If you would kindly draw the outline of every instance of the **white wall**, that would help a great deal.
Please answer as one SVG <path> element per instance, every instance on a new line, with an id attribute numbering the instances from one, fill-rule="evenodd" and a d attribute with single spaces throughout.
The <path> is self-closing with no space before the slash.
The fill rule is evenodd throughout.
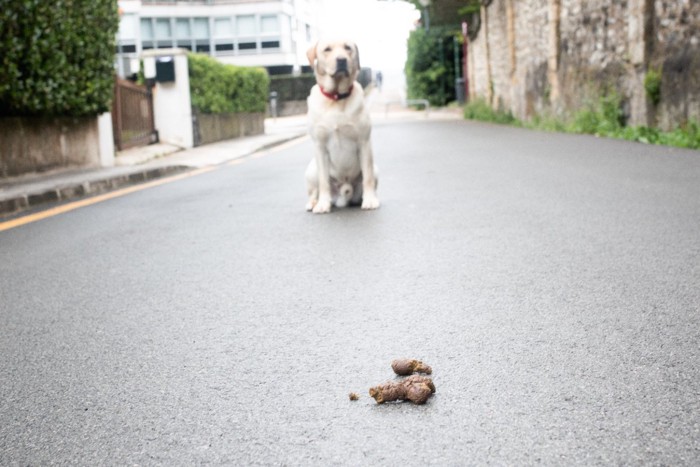
<path id="1" fill-rule="evenodd" d="M 185 148 L 190 148 L 194 146 L 190 90 L 187 55 L 185 50 L 179 49 L 160 49 L 145 51 L 142 55 L 144 59 L 144 66 L 145 70 L 155 69 L 155 60 L 160 57 L 172 57 L 175 62 L 175 82 L 157 83 L 153 90 L 155 127 L 158 131 L 160 141 Z M 149 73 L 146 71 L 146 78 L 150 78 Z"/>
<path id="2" fill-rule="evenodd" d="M 99 157 L 100 165 L 104 167 L 110 167 L 114 165 L 115 161 L 115 152 L 112 117 L 110 111 L 98 116 L 97 126 L 98 124 L 99 149 Z"/>

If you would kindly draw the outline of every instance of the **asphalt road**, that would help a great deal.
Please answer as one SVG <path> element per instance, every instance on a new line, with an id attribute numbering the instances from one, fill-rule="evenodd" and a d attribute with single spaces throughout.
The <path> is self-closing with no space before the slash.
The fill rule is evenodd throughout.
<path id="1" fill-rule="evenodd" d="M 0 233 L 0 465 L 433 465 L 698 465 L 700 461 L 700 153 L 583 136 L 542 133 L 477 123 L 455 121 L 378 124 L 373 134 L 382 207 L 373 213 L 350 208 L 319 217 L 305 212 L 304 168 L 312 154 L 309 141 L 256 158 Z M 367 394 L 368 387 L 393 379 L 390 362 L 397 357 L 419 358 L 433 366 L 437 392 L 426 405 L 376 404 Z M 362 395 L 358 402 L 347 399 L 351 390 Z"/>

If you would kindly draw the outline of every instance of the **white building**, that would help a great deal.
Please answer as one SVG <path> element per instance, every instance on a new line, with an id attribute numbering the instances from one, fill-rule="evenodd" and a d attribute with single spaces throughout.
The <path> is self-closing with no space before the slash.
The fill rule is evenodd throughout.
<path id="1" fill-rule="evenodd" d="M 270 74 L 290 74 L 308 70 L 306 50 L 317 36 L 316 23 L 316 13 L 321 0 L 119 0 L 120 24 L 117 40 L 118 71 L 121 76 L 131 75 L 138 70 L 138 60 L 142 51 L 150 49 L 177 47 L 208 54 L 222 62 L 236 65 L 265 67 Z"/>

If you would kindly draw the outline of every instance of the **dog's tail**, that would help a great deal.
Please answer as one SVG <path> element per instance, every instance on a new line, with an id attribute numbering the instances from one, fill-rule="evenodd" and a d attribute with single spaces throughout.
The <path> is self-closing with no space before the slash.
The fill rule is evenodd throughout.
<path id="1" fill-rule="evenodd" d="M 342 184 L 339 188 L 338 193 L 338 198 L 335 204 L 338 207 L 343 207 L 347 206 L 350 202 L 353 196 L 354 192 L 353 186 L 348 182 Z"/>

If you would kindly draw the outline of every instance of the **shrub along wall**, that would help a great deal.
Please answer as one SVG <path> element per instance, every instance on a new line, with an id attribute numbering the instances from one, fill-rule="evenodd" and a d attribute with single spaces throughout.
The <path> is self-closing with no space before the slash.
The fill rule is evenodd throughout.
<path id="1" fill-rule="evenodd" d="M 76 0 L 69 2 L 48 2 L 41 0 L 2 0 L 0 11 L 0 92 L 0 116 L 76 116 L 97 115 L 108 110 L 112 96 L 114 72 L 113 68 L 115 35 L 118 27 L 117 4 L 112 0 Z"/>
<path id="2" fill-rule="evenodd" d="M 227 139 L 264 133 L 264 120 L 270 80 L 266 71 L 261 68 L 250 68 L 223 64 L 208 56 L 199 54 L 189 54 L 188 59 L 191 101 L 194 117 L 195 146 Z"/>
<path id="3" fill-rule="evenodd" d="M 115 0 L 81 0 L 48 2 L 43 0 L 0 0 L 0 148 L 0 177 L 13 176 L 28 172 L 68 166 L 98 165 L 100 160 L 100 149 L 97 116 L 109 110 L 114 81 L 113 69 L 115 36 L 118 26 L 117 6 Z"/>
<path id="4" fill-rule="evenodd" d="M 208 114 L 229 113 L 244 113 L 264 112 L 267 100 L 270 79 L 265 70 L 261 68 L 250 68 L 223 64 L 208 56 L 200 54 L 189 54 L 189 70 L 192 105 L 195 112 Z"/>

